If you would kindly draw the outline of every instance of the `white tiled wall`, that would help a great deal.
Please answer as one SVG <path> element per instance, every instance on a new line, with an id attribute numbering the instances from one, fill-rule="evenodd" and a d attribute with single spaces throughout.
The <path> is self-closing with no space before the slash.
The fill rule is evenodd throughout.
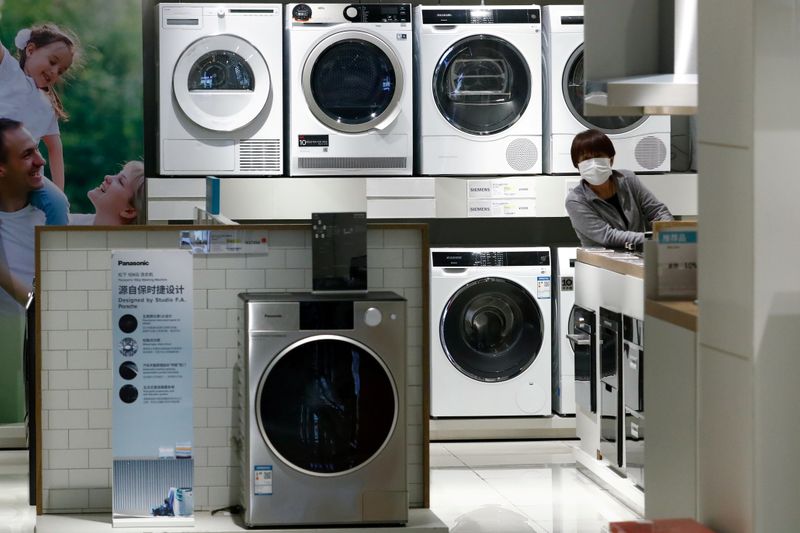
<path id="1" fill-rule="evenodd" d="M 110 250 L 128 248 L 176 248 L 179 230 L 162 229 L 145 231 L 43 231 L 41 235 L 42 430 L 43 512 L 108 511 L 111 507 L 111 442 L 112 362 L 110 321 L 111 311 Z M 236 313 L 239 304 L 237 294 L 249 290 L 268 291 L 311 290 L 310 231 L 295 229 L 269 232 L 270 248 L 269 255 L 194 257 L 194 346 L 195 504 L 201 511 L 238 503 L 239 471 L 232 439 L 234 428 L 233 367 L 237 360 Z M 408 472 L 410 505 L 415 508 L 423 505 L 422 359 L 423 291 L 421 263 L 422 235 L 418 229 L 369 229 L 368 234 L 368 277 L 370 290 L 393 290 L 408 299 Z"/>

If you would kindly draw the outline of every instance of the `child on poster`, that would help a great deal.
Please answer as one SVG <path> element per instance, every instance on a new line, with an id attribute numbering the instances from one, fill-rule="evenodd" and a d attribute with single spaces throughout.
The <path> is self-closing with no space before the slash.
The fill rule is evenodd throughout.
<path id="1" fill-rule="evenodd" d="M 62 191 L 64 186 L 64 157 L 57 120 L 67 117 L 54 86 L 70 67 L 77 53 L 78 43 L 76 38 L 51 23 L 19 30 L 14 42 L 19 52 L 19 61 L 15 61 L 4 45 L 0 44 L 0 117 L 10 118 L 21 121 L 37 142 L 42 139 L 47 147 L 51 174 L 55 184 L 46 178 L 43 188 L 31 194 L 31 203 L 45 212 L 48 224 L 68 224 L 68 202 Z"/>

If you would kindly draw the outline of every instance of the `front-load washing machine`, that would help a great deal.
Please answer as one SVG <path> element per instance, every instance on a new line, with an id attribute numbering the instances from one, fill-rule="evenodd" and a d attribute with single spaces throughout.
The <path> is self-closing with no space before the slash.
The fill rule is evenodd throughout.
<path id="1" fill-rule="evenodd" d="M 432 417 L 475 417 L 546 416 L 551 414 L 551 265 L 549 248 L 431 248 L 430 306 L 431 412 Z"/>
<path id="2" fill-rule="evenodd" d="M 283 107 L 282 46 L 282 6 L 278 4 L 218 4 L 164 3 L 158 5 L 158 92 L 159 126 L 158 154 L 160 175 L 280 175 L 282 170 Z"/>
<path id="3" fill-rule="evenodd" d="M 542 121 L 540 9 L 536 6 L 459 6 L 416 6 L 415 12 L 417 115 L 419 173 L 427 175 L 480 175 L 539 174 L 542 169 L 541 147 Z"/>
<path id="4" fill-rule="evenodd" d="M 287 70 L 290 120 L 289 149 L 291 175 L 411 175 L 413 166 L 413 140 L 412 29 L 410 4 L 288 4 L 286 8 Z"/>
<path id="5" fill-rule="evenodd" d="M 615 147 L 614 167 L 640 172 L 668 172 L 671 167 L 670 133 L 671 125 L 669 116 L 614 116 L 604 117 L 584 115 L 584 52 L 583 5 L 552 5 L 543 8 L 543 35 L 542 39 L 544 92 L 544 172 L 548 174 L 577 174 L 577 169 L 573 166 L 570 153 L 571 144 L 575 135 L 587 129 L 597 129 L 608 135 Z"/>
<path id="6" fill-rule="evenodd" d="M 557 271 L 555 285 L 556 298 L 554 298 L 555 308 L 553 329 L 554 333 L 553 345 L 553 412 L 563 416 L 575 414 L 575 369 L 574 336 L 570 338 L 566 336 L 574 331 L 575 277 L 575 265 L 577 253 L 577 247 L 563 247 L 557 249 Z"/>
<path id="7" fill-rule="evenodd" d="M 356 524 L 405 524 L 408 514 L 405 405 L 406 341 L 406 301 L 400 296 L 386 291 L 349 296 L 301 293 L 265 294 L 241 294 L 239 383 L 243 519 L 248 526 L 284 526 Z"/>

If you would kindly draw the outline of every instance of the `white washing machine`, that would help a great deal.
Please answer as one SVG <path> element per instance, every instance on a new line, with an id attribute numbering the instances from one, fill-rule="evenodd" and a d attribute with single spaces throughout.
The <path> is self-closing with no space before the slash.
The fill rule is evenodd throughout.
<path id="1" fill-rule="evenodd" d="M 484 175 L 539 174 L 542 170 L 542 120 L 540 11 L 538 6 L 438 6 L 415 7 L 417 113 L 419 173 L 427 175 Z"/>
<path id="2" fill-rule="evenodd" d="M 554 334 L 553 347 L 554 352 L 553 363 L 553 377 L 554 381 L 553 394 L 553 412 L 563 416 L 575 414 L 575 355 L 572 341 L 566 335 L 573 332 L 574 326 L 572 320 L 575 301 L 575 266 L 577 251 L 576 247 L 557 248 L 557 272 L 555 284 L 556 299 L 554 298 L 556 311 L 553 330 Z"/>
<path id="3" fill-rule="evenodd" d="M 413 89 L 411 4 L 287 4 L 286 11 L 288 89 L 290 117 L 289 150 L 291 175 L 411 175 L 413 166 Z"/>
<path id="4" fill-rule="evenodd" d="M 282 49 L 282 6 L 278 4 L 158 4 L 158 37 L 159 175 L 230 175 L 280 175 L 282 171 L 283 106 Z"/>
<path id="5" fill-rule="evenodd" d="M 439 248 L 431 250 L 430 309 L 431 369 L 431 416 L 438 417 L 550 416 L 551 410 L 551 265 L 549 248 Z"/>
<path id="6" fill-rule="evenodd" d="M 552 5 L 543 8 L 543 33 L 542 40 L 544 92 L 544 172 L 548 174 L 578 174 L 577 169 L 573 166 L 570 154 L 571 145 L 575 135 L 587 129 L 597 129 L 609 136 L 615 147 L 614 167 L 640 172 L 670 172 L 671 157 L 670 116 L 613 116 L 607 117 L 583 116 L 584 88 L 584 54 L 583 5 Z"/>
<path id="7" fill-rule="evenodd" d="M 406 303 L 403 297 L 386 291 L 351 296 L 303 294 L 241 294 L 239 384 L 243 514 L 246 526 L 295 526 L 361 524 L 405 524 L 408 514 L 405 398 L 406 350 Z"/>

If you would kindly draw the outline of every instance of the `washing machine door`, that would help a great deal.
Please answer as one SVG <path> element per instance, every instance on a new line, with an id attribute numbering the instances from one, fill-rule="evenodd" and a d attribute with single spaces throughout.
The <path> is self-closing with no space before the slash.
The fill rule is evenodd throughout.
<path id="1" fill-rule="evenodd" d="M 310 110 L 320 122 L 334 130 L 346 133 L 359 133 L 374 129 L 383 129 L 393 122 L 400 110 L 400 100 L 404 87 L 404 74 L 399 58 L 391 46 L 375 35 L 361 31 L 341 31 L 325 38 L 312 49 L 304 63 L 302 74 L 303 91 Z"/>
<path id="2" fill-rule="evenodd" d="M 173 93 L 179 107 L 188 119 L 200 126 L 210 130 L 227 132 L 239 129 L 251 123 L 262 111 L 268 103 L 271 92 L 271 78 L 267 63 L 258 50 L 246 40 L 234 35 L 223 34 L 201 38 L 191 44 L 181 55 L 176 64 L 173 74 Z"/>
<path id="3" fill-rule="evenodd" d="M 512 126 L 522 116 L 531 98 L 532 86 L 531 74 L 526 61 L 516 47 L 500 37 L 480 34 L 467 37 L 457 42 L 446 51 L 439 60 L 433 74 L 433 94 L 438 110 L 445 119 L 457 129 L 472 135 L 489 135 L 498 133 Z"/>
<path id="4" fill-rule="evenodd" d="M 496 277 L 486 277 L 471 282 L 461 287 L 450 299 L 445 307 L 440 320 L 440 340 L 446 355 L 455 368 L 470 378 L 484 382 L 497 382 L 511 379 L 525 371 L 537 358 L 543 345 L 544 325 L 541 310 L 532 295 L 520 285 L 507 279 Z"/>
<path id="5" fill-rule="evenodd" d="M 366 346 L 352 339 L 335 335 L 317 335 L 297 341 L 279 353 L 265 371 L 259 383 L 255 406 L 259 429 L 269 448 L 288 466 L 303 473 L 316 476 L 330 476 L 343 475 L 363 467 L 382 451 L 394 431 L 399 415 L 398 395 L 392 375 L 379 356 Z"/>
<path id="6" fill-rule="evenodd" d="M 571 54 L 565 66 L 562 78 L 562 88 L 563 96 L 568 108 L 576 120 L 588 128 L 597 129 L 609 135 L 623 133 L 637 128 L 648 117 L 624 116 L 584 116 L 584 45 L 580 44 Z"/>

